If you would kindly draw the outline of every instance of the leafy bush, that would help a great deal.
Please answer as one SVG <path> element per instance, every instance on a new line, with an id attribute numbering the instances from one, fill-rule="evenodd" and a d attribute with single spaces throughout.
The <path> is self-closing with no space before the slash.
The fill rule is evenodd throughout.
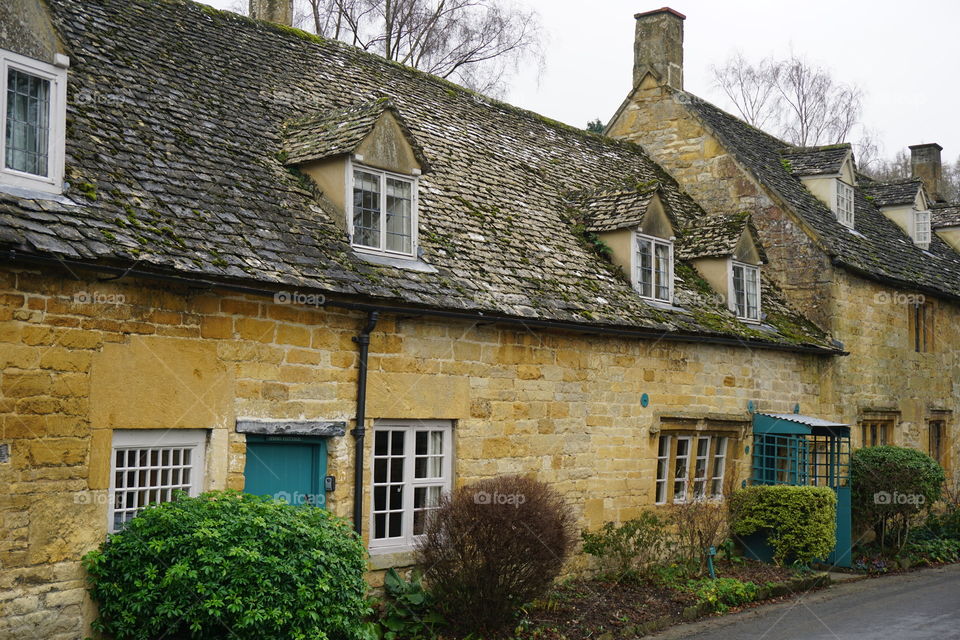
<path id="1" fill-rule="evenodd" d="M 874 527 L 877 531 L 882 549 L 886 547 L 888 533 L 892 533 L 900 549 L 907 540 L 912 517 L 930 506 L 939 499 L 945 476 L 942 467 L 930 457 L 915 449 L 891 446 L 879 446 L 859 449 L 851 455 L 850 464 L 852 491 L 852 505 L 855 518 L 863 525 Z"/>
<path id="2" fill-rule="evenodd" d="M 948 539 L 915 540 L 907 543 L 902 551 L 900 556 L 906 556 L 909 560 L 909 565 L 926 564 L 951 563 L 960 561 L 960 540 L 946 538 Z"/>
<path id="3" fill-rule="evenodd" d="M 559 572 L 572 547 L 574 535 L 572 514 L 559 495 L 543 482 L 517 476 L 506 476 L 481 481 L 458 489 L 444 499 L 428 520 L 425 533 L 418 544 L 418 560 L 443 612 L 450 621 L 471 631 L 500 628 L 509 623 L 518 609 L 544 593 Z"/>
<path id="4" fill-rule="evenodd" d="M 645 511 L 637 518 L 616 525 L 608 521 L 596 532 L 582 532 L 583 548 L 584 552 L 598 558 L 603 566 L 619 575 L 646 575 L 652 566 L 666 558 L 673 546 L 668 529 L 668 522 L 653 512 Z"/>
<path id="5" fill-rule="evenodd" d="M 730 500 L 731 531 L 742 537 L 757 532 L 766 532 L 777 564 L 792 562 L 806 564 L 817 558 L 825 558 L 833 549 L 836 543 L 836 497 L 832 488 L 822 487 L 777 485 L 773 486 L 753 486 L 734 492 Z"/>
<path id="6" fill-rule="evenodd" d="M 99 617 L 93 627 L 118 639 L 151 640 L 158 637 L 206 639 L 226 637 L 241 639 L 282 638 L 320 640 L 352 640 L 364 637 L 369 627 L 360 622 L 371 612 L 366 599 L 366 552 L 348 524 L 324 510 L 310 507 L 300 508 L 233 491 L 208 493 L 148 507 L 105 543 L 84 557 L 92 594 L 99 604 Z"/>
<path id="7" fill-rule="evenodd" d="M 753 601 L 756 597 L 760 587 L 752 582 L 743 582 L 734 578 L 719 578 L 713 579 L 707 578 L 705 579 L 688 581 L 687 589 L 696 596 L 699 603 L 704 603 L 710 606 L 713 612 L 724 613 L 731 607 L 739 606 Z"/>
<path id="8" fill-rule="evenodd" d="M 383 640 L 431 640 L 437 636 L 436 630 L 445 623 L 444 619 L 435 609 L 435 600 L 432 594 L 423 587 L 421 577 L 418 573 L 414 573 L 409 581 L 402 578 L 392 567 L 386 572 L 384 584 L 387 600 L 380 622 L 383 627 Z"/>

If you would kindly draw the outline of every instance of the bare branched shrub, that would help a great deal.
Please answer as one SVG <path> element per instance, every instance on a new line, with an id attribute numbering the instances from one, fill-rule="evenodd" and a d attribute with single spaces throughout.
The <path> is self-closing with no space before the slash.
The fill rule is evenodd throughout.
<path id="1" fill-rule="evenodd" d="M 728 536 L 729 530 L 726 505 L 719 501 L 701 498 L 674 504 L 670 507 L 670 520 L 676 527 L 677 542 L 676 551 L 679 558 L 684 561 L 699 565 L 699 575 L 703 574 L 707 567 L 707 550 L 711 547 L 718 547 Z M 729 495 L 732 490 L 732 474 L 725 480 L 724 495 Z M 693 486 L 691 482 L 686 489 L 686 495 L 694 496 Z"/>
<path id="2" fill-rule="evenodd" d="M 561 569 L 572 548 L 575 535 L 572 514 L 560 496 L 545 483 L 527 477 L 507 476 L 482 481 L 460 488 L 444 499 L 428 520 L 425 534 L 418 545 L 418 561 L 444 615 L 452 622 L 470 631 L 494 630 L 509 624 L 516 610 L 544 593 Z"/>

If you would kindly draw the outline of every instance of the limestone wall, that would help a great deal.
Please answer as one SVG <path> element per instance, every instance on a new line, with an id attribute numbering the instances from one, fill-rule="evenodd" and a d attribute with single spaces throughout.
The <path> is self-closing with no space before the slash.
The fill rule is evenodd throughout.
<path id="1" fill-rule="evenodd" d="M 960 308 L 955 304 L 933 299 L 914 291 L 879 284 L 833 266 L 798 220 L 727 153 L 720 141 L 688 111 L 687 102 L 695 96 L 669 93 L 647 78 L 611 125 L 609 134 L 641 144 L 653 158 L 670 172 L 707 212 L 750 210 L 770 262 L 764 269 L 784 290 L 791 303 L 839 340 L 851 355 L 827 361 L 821 375 L 821 404 L 826 414 L 856 425 L 865 418 L 888 418 L 894 421 L 893 443 L 928 451 L 928 423 L 933 418 L 947 422 L 945 467 L 956 482 L 956 448 L 960 439 L 960 333 Z M 917 354 L 910 339 L 909 305 L 925 298 L 935 306 L 932 351 Z M 860 429 L 853 428 L 853 446 L 861 446 Z"/>
<path id="2" fill-rule="evenodd" d="M 68 279 L 61 273 L 1 271 L 0 282 L 0 444 L 10 445 L 10 460 L 0 466 L 0 636 L 53 639 L 78 637 L 94 613 L 85 595 L 79 557 L 105 540 L 110 438 L 112 428 L 205 428 L 211 433 L 207 456 L 207 488 L 242 488 L 245 444 L 234 428 L 236 417 L 325 419 L 351 422 L 355 410 L 356 346 L 351 340 L 366 319 L 360 314 L 289 305 L 221 292 L 192 290 L 127 279 L 113 283 Z M 556 487 L 574 508 L 581 526 L 596 527 L 605 521 L 629 518 L 653 503 L 656 432 L 661 425 L 701 430 L 716 425 L 749 433 L 748 400 L 769 411 L 790 411 L 795 404 L 818 415 L 818 378 L 828 358 L 734 347 L 583 336 L 484 324 L 385 316 L 371 338 L 368 419 L 444 418 L 454 421 L 454 476 L 456 484 L 504 473 L 532 473 Z M 333 512 L 348 518 L 352 509 L 353 441 L 350 435 L 330 439 L 329 471 L 339 482 L 327 503 Z M 745 474 L 747 435 L 731 447 L 741 475 Z M 405 558 L 377 559 L 373 567 Z M 645 392 L 650 406 L 640 406 Z"/>

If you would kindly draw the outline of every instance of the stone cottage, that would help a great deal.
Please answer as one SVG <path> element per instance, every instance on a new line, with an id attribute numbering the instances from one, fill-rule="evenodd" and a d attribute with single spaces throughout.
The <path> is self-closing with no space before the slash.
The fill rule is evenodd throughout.
<path id="1" fill-rule="evenodd" d="M 913 179 L 881 184 L 858 172 L 850 144 L 799 149 L 757 129 L 683 89 L 683 15 L 667 8 L 636 15 L 635 64 L 631 91 L 606 128 L 610 136 L 640 144 L 710 214 L 732 211 L 750 215 L 770 264 L 764 271 L 781 289 L 787 301 L 843 345 L 849 357 L 831 359 L 820 379 L 824 412 L 854 427 L 854 445 L 893 444 L 920 448 L 936 458 L 952 473 L 957 453 L 955 433 L 960 401 L 960 208 L 941 199 L 941 146 L 929 144 L 911 146 Z"/>
<path id="2" fill-rule="evenodd" d="M 813 307 L 790 278 L 782 247 L 765 241 L 771 230 L 762 211 L 699 204 L 711 200 L 680 184 L 635 143 L 577 130 L 349 47 L 292 29 L 284 2 L 253 3 L 263 20 L 245 18 L 184 0 L 16 0 L 0 7 L 0 84 L 6 135 L 0 141 L 0 562 L 0 635 L 46 639 L 83 637 L 95 611 L 85 594 L 80 558 L 150 502 L 169 500 L 172 493 L 232 488 L 320 505 L 352 521 L 371 552 L 371 572 L 410 563 L 412 545 L 437 497 L 453 486 L 497 474 L 531 473 L 562 492 L 584 528 L 631 517 L 643 508 L 697 498 L 721 498 L 725 480 L 749 477 L 752 412 L 801 413 L 838 420 L 857 415 L 860 396 L 904 381 L 905 372 L 880 370 L 817 324 L 857 312 L 837 302 Z M 942 358 L 956 328 L 939 319 L 929 332 L 941 352 L 909 352 L 911 359 Z M 837 287 L 887 287 L 837 267 Z M 918 408 L 949 382 L 917 382 Z M 883 341 L 884 325 L 863 323 L 864 340 Z M 955 389 L 939 398 L 944 412 L 956 406 Z"/>

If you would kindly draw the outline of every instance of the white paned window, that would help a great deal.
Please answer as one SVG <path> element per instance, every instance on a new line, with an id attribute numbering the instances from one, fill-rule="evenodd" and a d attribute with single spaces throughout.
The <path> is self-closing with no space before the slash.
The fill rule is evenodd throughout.
<path id="1" fill-rule="evenodd" d="M 733 262 L 732 267 L 732 273 L 734 300 L 734 307 L 739 318 L 752 321 L 760 321 L 760 286 L 759 267 Z"/>
<path id="2" fill-rule="evenodd" d="M 710 453 L 710 446 L 711 442 L 710 437 L 699 437 L 697 440 L 696 456 L 694 466 L 694 476 L 693 483 L 695 500 L 703 499 L 706 495 L 707 488 Z"/>
<path id="3" fill-rule="evenodd" d="M 61 66 L 54 66 L 0 49 L 0 88 L 4 97 L 0 102 L 0 119 L 3 123 L 3 134 L 0 138 L 0 184 L 55 193 L 60 192 L 62 185 L 65 125 L 66 75 L 67 58 L 58 56 Z"/>
<path id="4" fill-rule="evenodd" d="M 374 428 L 372 503 L 370 545 L 371 549 L 404 550 L 412 548 L 416 538 L 422 535 L 429 512 L 437 507 L 440 497 L 450 490 L 452 462 L 452 430 L 449 421 L 390 421 L 376 424 Z"/>
<path id="5" fill-rule="evenodd" d="M 636 252 L 635 287 L 642 297 L 668 302 L 672 301 L 673 283 L 673 248 L 671 242 L 635 233 Z"/>
<path id="6" fill-rule="evenodd" d="M 854 228 L 854 191 L 851 186 L 838 179 L 836 180 L 836 212 L 838 221 L 845 226 L 849 228 Z"/>
<path id="7" fill-rule="evenodd" d="M 931 240 L 931 213 L 928 209 L 923 211 L 913 210 L 913 239 L 916 244 L 925 248 L 928 246 Z"/>
<path id="8" fill-rule="evenodd" d="M 206 432 L 202 430 L 169 429 L 165 430 L 119 430 L 113 432 L 109 519 L 108 526 L 111 532 L 118 531 L 143 508 L 150 504 L 172 501 L 176 491 L 182 491 L 193 497 L 201 492 L 204 468 Z"/>
<path id="9" fill-rule="evenodd" d="M 668 473 L 670 458 L 671 436 L 663 436 L 659 438 L 657 462 L 656 494 L 655 501 L 658 504 L 663 504 L 667 502 L 668 480 Z"/>
<path id="10" fill-rule="evenodd" d="M 363 249 L 393 255 L 411 257 L 415 255 L 416 239 L 416 179 L 361 167 L 353 167 L 352 172 L 353 184 L 352 191 L 353 197 L 351 222 L 353 246 Z"/>
<path id="11" fill-rule="evenodd" d="M 698 435 L 663 435 L 658 438 L 657 470 L 655 490 L 655 504 L 682 503 L 691 500 L 722 500 L 729 453 L 730 438 L 726 436 Z"/>
<path id="12" fill-rule="evenodd" d="M 727 449 L 729 438 L 725 437 L 716 438 L 716 447 L 714 453 L 710 495 L 711 498 L 721 498 L 723 494 L 724 475 L 726 468 Z"/>
<path id="13" fill-rule="evenodd" d="M 689 481 L 690 465 L 689 466 L 690 456 L 691 437 L 677 437 L 674 455 L 674 502 L 682 502 L 686 501 Z"/>

